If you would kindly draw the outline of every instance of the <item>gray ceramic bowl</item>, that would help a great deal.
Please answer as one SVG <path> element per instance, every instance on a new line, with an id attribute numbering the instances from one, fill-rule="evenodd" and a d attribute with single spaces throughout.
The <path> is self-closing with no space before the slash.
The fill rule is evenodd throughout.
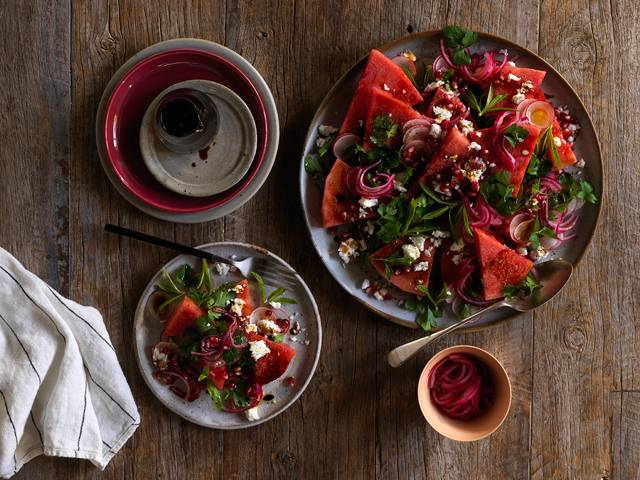
<path id="1" fill-rule="evenodd" d="M 203 245 L 198 248 L 229 258 L 235 255 L 241 258 L 253 255 L 267 255 L 274 262 L 290 270 L 297 280 L 296 289 L 286 291 L 286 296 L 298 301 L 295 305 L 287 305 L 287 309 L 292 315 L 292 319 L 300 323 L 301 331 L 294 344 L 289 337 L 285 341 L 296 349 L 296 355 L 283 377 L 263 387 L 265 394 L 274 394 L 275 402 L 264 401 L 258 406 L 260 419 L 249 421 L 244 415 L 217 411 L 214 407 L 210 398 L 204 392 L 195 402 L 186 402 L 171 392 L 168 387 L 153 379 L 153 366 L 151 360 L 151 348 L 159 340 L 163 326 L 146 312 L 146 307 L 149 297 L 161 279 L 162 269 L 151 279 L 141 296 L 136 310 L 134 322 L 134 334 L 136 345 L 136 357 L 141 374 L 153 394 L 170 410 L 189 421 L 205 427 L 219 429 L 240 429 L 255 426 L 270 420 L 280 414 L 296 401 L 307 387 L 315 371 L 320 355 L 322 339 L 322 330 L 318 308 L 311 292 L 301 277 L 281 258 L 259 247 L 247 244 L 232 242 L 222 242 Z M 199 270 L 201 261 L 185 255 L 180 255 L 163 266 L 165 270 L 171 272 L 181 265 L 187 263 Z M 215 275 L 212 271 L 213 281 L 217 284 L 242 279 L 238 274 L 230 273 L 224 276 Z M 295 377 L 295 384 L 291 387 L 281 380 L 289 376 Z M 259 303 L 253 294 L 254 305 Z M 256 294 L 256 288 L 252 288 L 252 293 Z"/>
<path id="2" fill-rule="evenodd" d="M 313 151 L 317 130 L 320 125 L 340 126 L 367 59 L 365 56 L 339 79 L 322 101 L 312 121 L 305 141 L 299 179 L 304 215 L 312 241 L 321 259 L 331 274 L 345 290 L 369 309 L 390 320 L 408 327 L 417 328 L 414 313 L 405 310 L 392 301 L 379 301 L 363 292 L 360 287 L 365 275 L 357 265 L 351 264 L 343 267 L 337 255 L 337 247 L 331 235 L 322 226 L 320 206 L 323 194 L 304 169 L 304 157 Z M 602 201 L 603 179 L 601 152 L 597 136 L 587 110 L 578 95 L 564 78 L 549 64 L 532 52 L 508 40 L 481 32 L 477 45 L 478 49 L 508 49 L 511 54 L 518 56 L 518 65 L 548 71 L 541 88 L 555 97 L 551 101 L 556 105 L 567 105 L 582 127 L 575 146 L 576 157 L 585 159 L 584 177 L 590 181 L 599 200 L 597 204 L 583 207 L 576 237 L 557 250 L 555 256 L 570 261 L 576 266 L 590 242 L 597 224 Z M 438 54 L 438 44 L 441 34 L 440 30 L 410 35 L 377 48 L 389 57 L 393 57 L 407 50 L 413 51 L 418 58 L 434 59 Z M 514 317 L 516 313 L 506 310 L 501 310 L 487 315 L 477 321 L 476 326 L 465 328 L 468 331 Z M 445 312 L 445 317 L 440 320 L 440 326 L 447 326 L 456 319 L 452 312 Z"/>

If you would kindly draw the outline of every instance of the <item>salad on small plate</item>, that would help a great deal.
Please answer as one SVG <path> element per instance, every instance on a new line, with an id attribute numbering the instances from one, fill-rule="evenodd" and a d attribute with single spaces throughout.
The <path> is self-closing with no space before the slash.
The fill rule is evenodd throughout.
<path id="1" fill-rule="evenodd" d="M 304 160 L 303 201 L 314 244 L 333 274 L 353 293 L 354 287 L 363 291 L 357 297 L 385 315 L 397 316 L 398 308 L 412 313 L 418 326 L 428 331 L 439 327 L 439 321 L 463 316 L 502 297 L 532 292 L 538 286 L 533 266 L 567 247 L 579 233 L 584 205 L 597 205 L 599 192 L 584 173 L 585 160 L 574 152 L 583 126 L 567 106 L 543 88 L 547 70 L 520 65 L 521 56 L 479 40 L 478 34 L 455 26 L 445 28 L 438 39 L 436 54 L 427 58 L 405 48 L 390 58 L 379 50 L 372 49 L 353 93 L 348 97 L 340 82 L 324 101 L 310 133 Z M 329 107 L 348 99 L 348 107 L 337 123 L 318 123 L 332 120 Z M 314 184 L 323 192 L 316 202 L 307 191 Z M 344 274 L 334 266 L 338 261 L 346 271 L 356 267 L 361 274 Z M 331 237 L 334 251 L 325 252 L 329 244 L 326 238 Z M 592 211 L 587 223 L 596 226 Z M 384 302 L 396 305 L 392 314 Z M 311 204 L 320 211 L 310 212 Z M 348 284 L 357 278 L 359 285 Z"/>
<path id="2" fill-rule="evenodd" d="M 217 263 L 210 265 L 204 260 L 200 263 L 184 256 L 179 257 L 163 268 L 150 284 L 140 302 L 136 316 L 136 339 L 138 343 L 138 359 L 146 381 L 157 396 L 170 408 L 186 418 L 200 424 L 216 428 L 242 428 L 271 418 L 286 408 L 302 393 L 313 372 L 319 354 L 320 326 L 315 302 L 299 276 L 294 277 L 300 284 L 290 291 L 266 286 L 259 272 L 253 272 L 251 278 L 243 278 L 226 264 Z M 211 244 L 216 254 L 233 252 L 238 258 L 257 253 L 249 245 L 227 244 Z M 274 261 L 284 262 L 270 253 Z"/>

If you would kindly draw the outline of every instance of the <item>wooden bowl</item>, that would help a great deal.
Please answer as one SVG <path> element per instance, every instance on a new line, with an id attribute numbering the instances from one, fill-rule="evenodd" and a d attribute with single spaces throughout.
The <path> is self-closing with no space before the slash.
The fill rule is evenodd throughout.
<path id="1" fill-rule="evenodd" d="M 458 441 L 476 441 L 488 436 L 498 429 L 505 419 L 509 411 L 512 397 L 511 385 L 508 375 L 501 363 L 491 354 L 480 348 L 467 345 L 460 345 L 447 348 L 439 352 L 431 358 L 422 371 L 418 384 L 418 399 L 421 410 L 428 423 L 439 433 L 448 438 Z M 440 360 L 453 353 L 463 353 L 474 357 L 483 363 L 489 372 L 495 391 L 494 404 L 477 417 L 466 421 L 453 419 L 441 413 L 431 399 L 428 384 L 428 378 L 431 370 Z"/>

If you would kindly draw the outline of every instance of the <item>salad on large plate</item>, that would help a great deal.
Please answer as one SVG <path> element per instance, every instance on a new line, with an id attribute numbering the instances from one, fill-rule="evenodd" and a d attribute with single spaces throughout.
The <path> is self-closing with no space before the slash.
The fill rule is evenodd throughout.
<path id="1" fill-rule="evenodd" d="M 344 264 L 359 262 L 369 275 L 360 288 L 378 300 L 395 301 L 416 314 L 416 322 L 427 331 L 435 328 L 446 304 L 461 317 L 500 298 L 527 293 L 539 287 L 532 267 L 574 236 L 582 204 L 598 202 L 591 184 L 581 176 L 585 160 L 576 158 L 573 148 L 581 128 L 566 106 L 556 104 L 541 88 L 546 71 L 523 67 L 506 51 L 473 51 L 478 34 L 453 25 L 444 29 L 437 58 L 420 60 L 409 50 L 391 60 L 378 50 L 372 50 L 341 126 L 323 125 L 318 128 L 314 152 L 305 158 L 305 169 L 323 190 L 321 211 L 323 225 L 334 236 L 336 253 Z"/>

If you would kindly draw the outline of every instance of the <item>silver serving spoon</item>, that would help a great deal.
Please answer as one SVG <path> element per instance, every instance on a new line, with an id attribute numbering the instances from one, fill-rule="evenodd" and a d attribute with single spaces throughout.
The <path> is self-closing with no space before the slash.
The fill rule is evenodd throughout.
<path id="1" fill-rule="evenodd" d="M 399 367 L 423 348 L 465 325 L 472 322 L 480 316 L 488 312 L 504 307 L 512 308 L 520 312 L 525 312 L 541 306 L 557 294 L 569 279 L 573 269 L 572 264 L 563 260 L 553 260 L 538 264 L 535 268 L 541 287 L 526 297 L 516 297 L 506 298 L 491 305 L 441 330 L 435 332 L 430 335 L 397 347 L 388 354 L 388 364 L 393 367 Z"/>

